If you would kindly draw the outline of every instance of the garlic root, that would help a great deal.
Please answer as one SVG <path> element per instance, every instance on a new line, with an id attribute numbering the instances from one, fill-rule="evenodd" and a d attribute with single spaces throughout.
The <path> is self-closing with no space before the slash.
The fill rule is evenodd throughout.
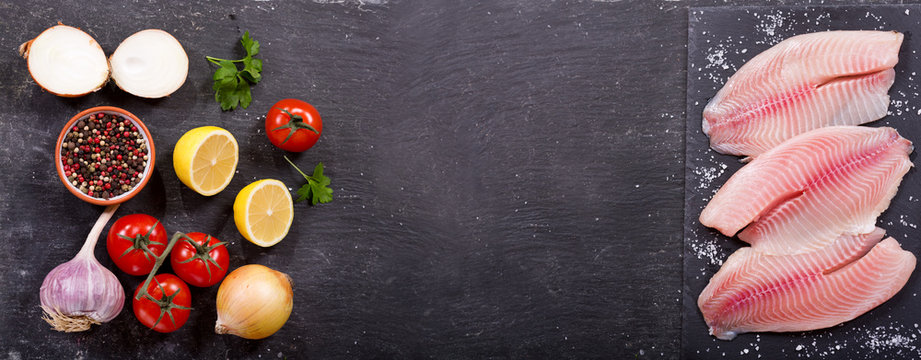
<path id="1" fill-rule="evenodd" d="M 55 330 L 65 332 L 75 332 L 86 331 L 93 325 L 98 325 L 102 323 L 85 315 L 71 316 L 62 314 L 45 306 L 42 306 L 43 312 L 42 319 L 46 321 Z"/>

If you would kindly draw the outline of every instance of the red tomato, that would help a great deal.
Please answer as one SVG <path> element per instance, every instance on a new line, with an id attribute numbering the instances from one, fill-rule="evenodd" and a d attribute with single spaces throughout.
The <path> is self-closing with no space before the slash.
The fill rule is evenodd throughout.
<path id="1" fill-rule="evenodd" d="M 180 279 L 172 274 L 157 274 L 149 284 L 147 290 L 148 294 L 139 299 L 137 297 L 143 283 L 136 289 L 132 298 L 134 314 L 142 324 L 158 332 L 165 333 L 172 332 L 182 327 L 188 319 L 191 308 L 191 294 L 188 286 Z"/>
<path id="2" fill-rule="evenodd" d="M 153 217 L 143 214 L 134 214 L 121 217 L 112 225 L 107 235 L 106 244 L 107 251 L 110 257 L 119 269 L 130 275 L 142 275 L 149 274 L 153 267 L 157 257 L 163 253 L 168 242 L 166 232 L 161 223 Z"/>
<path id="3" fill-rule="evenodd" d="M 272 144 L 284 150 L 294 152 L 302 152 L 312 147 L 318 140 L 322 132 L 322 120 L 316 109 L 311 105 L 303 101 L 295 99 L 284 99 L 274 104 L 268 112 L 265 122 L 265 131 Z"/>
<path id="4" fill-rule="evenodd" d="M 223 279 L 227 272 L 229 264 L 229 255 L 225 246 L 226 242 L 220 242 L 218 239 L 202 233 L 189 233 L 175 244 L 170 256 L 171 266 L 176 274 L 191 285 L 199 287 L 207 287 L 218 283 Z"/>

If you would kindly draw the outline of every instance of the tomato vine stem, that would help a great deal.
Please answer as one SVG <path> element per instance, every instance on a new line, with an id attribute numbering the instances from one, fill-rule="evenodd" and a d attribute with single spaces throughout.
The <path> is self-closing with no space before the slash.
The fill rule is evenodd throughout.
<path id="1" fill-rule="evenodd" d="M 179 240 L 183 238 L 191 240 L 185 233 L 180 232 L 176 232 L 172 237 L 163 253 L 157 257 L 153 268 L 135 297 L 135 300 L 139 300 L 145 296 L 152 298 L 147 292 L 147 288 L 166 258 L 168 258 L 172 249 Z"/>

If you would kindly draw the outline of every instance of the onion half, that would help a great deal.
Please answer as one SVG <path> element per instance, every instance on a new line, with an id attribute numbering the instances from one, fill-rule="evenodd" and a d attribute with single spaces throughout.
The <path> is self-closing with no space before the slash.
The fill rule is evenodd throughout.
<path id="1" fill-rule="evenodd" d="M 155 29 L 147 29 L 133 34 L 121 43 L 109 59 L 112 73 L 112 78 L 117 86 L 127 92 L 140 97 L 149 98 L 160 98 L 169 95 L 180 88 L 187 78 L 189 62 L 187 55 L 180 43 L 171 35 L 163 30 Z"/>
<path id="2" fill-rule="evenodd" d="M 109 75 L 109 67 L 104 53 L 98 42 L 85 32 L 76 28 L 64 25 L 57 25 L 47 29 L 35 38 L 21 45 L 19 49 L 20 55 L 27 59 L 30 74 L 37 84 L 47 91 L 62 97 L 78 97 L 100 89 L 105 85 Z"/>

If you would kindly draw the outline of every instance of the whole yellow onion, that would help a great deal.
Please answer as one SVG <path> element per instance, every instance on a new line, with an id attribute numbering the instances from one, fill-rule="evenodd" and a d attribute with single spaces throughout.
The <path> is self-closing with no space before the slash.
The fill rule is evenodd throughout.
<path id="1" fill-rule="evenodd" d="M 277 332 L 285 323 L 289 317 L 293 306 L 293 295 L 290 277 L 285 274 L 257 264 L 251 264 L 240 267 L 226 276 L 219 288 L 216 301 L 217 309 L 217 319 L 214 331 L 219 334 L 230 334 L 249 339 L 263 339 Z"/>

